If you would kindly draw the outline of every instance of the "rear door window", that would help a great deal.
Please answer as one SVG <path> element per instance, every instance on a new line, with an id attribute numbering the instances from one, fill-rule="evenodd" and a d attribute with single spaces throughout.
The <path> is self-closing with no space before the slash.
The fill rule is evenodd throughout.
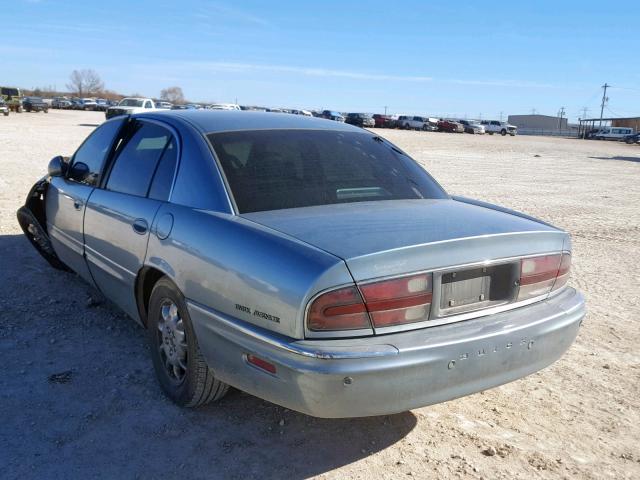
<path id="1" fill-rule="evenodd" d="M 149 198 L 162 201 L 167 201 L 172 187 L 177 163 L 178 153 L 175 139 L 171 139 L 169 143 L 163 152 L 155 172 L 149 192 Z"/>
<path id="2" fill-rule="evenodd" d="M 149 190 L 152 178 L 158 165 L 159 161 L 172 139 L 171 133 L 163 127 L 154 123 L 138 121 L 131 126 L 131 130 L 123 141 L 119 148 L 106 185 L 107 190 L 138 196 L 146 196 Z"/>
<path id="3" fill-rule="evenodd" d="M 403 199 L 446 198 L 446 194 L 428 174 L 412 160 L 370 134 L 366 133 L 323 130 L 261 130 L 218 133 L 207 135 L 223 169 L 240 213 L 352 202 Z"/>

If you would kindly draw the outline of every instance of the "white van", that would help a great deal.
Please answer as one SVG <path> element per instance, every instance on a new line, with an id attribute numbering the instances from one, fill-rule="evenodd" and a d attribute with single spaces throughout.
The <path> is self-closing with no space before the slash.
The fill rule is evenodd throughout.
<path id="1" fill-rule="evenodd" d="M 603 127 L 596 132 L 592 137 L 599 140 L 622 140 L 625 136 L 630 135 L 634 133 L 634 129 L 629 127 Z"/>

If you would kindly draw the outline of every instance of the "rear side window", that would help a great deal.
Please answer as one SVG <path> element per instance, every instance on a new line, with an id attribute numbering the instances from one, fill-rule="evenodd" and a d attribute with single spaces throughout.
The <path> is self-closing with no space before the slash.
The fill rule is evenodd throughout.
<path id="1" fill-rule="evenodd" d="M 75 153 L 72 160 L 72 164 L 83 163 L 88 166 L 89 174 L 82 182 L 91 185 L 96 185 L 103 165 L 106 157 L 110 151 L 114 140 L 126 118 L 121 118 L 106 122 L 97 128 L 85 141 Z"/>
<path id="2" fill-rule="evenodd" d="M 402 199 L 447 198 L 446 193 L 427 173 L 412 160 L 368 133 L 321 130 L 262 130 L 219 133 L 208 135 L 225 174 L 240 213 L 341 203 Z"/>
<path id="3" fill-rule="evenodd" d="M 154 123 L 138 122 L 132 126 L 128 136 L 121 145 L 108 179 L 106 189 L 114 191 L 139 196 L 146 196 L 153 176 L 160 159 L 172 138 L 171 133 L 166 129 Z"/>
<path id="4" fill-rule="evenodd" d="M 168 200 L 173 182 L 177 161 L 177 151 L 175 139 L 171 139 L 164 151 L 159 162 L 155 173 L 152 182 L 149 192 L 149 198 L 164 201 Z"/>

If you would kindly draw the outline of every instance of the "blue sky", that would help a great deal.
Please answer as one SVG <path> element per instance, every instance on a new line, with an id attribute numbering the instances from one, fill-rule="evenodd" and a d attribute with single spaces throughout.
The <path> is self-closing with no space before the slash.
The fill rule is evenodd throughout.
<path id="1" fill-rule="evenodd" d="M 64 87 L 73 69 L 92 68 L 100 74 L 108 89 L 157 97 L 162 88 L 179 84 L 189 99 L 200 101 L 225 101 L 256 105 L 375 112 L 409 113 L 490 118 L 532 112 L 555 115 L 563 105 L 572 120 L 582 115 L 582 107 L 588 107 L 587 116 L 598 116 L 603 82 L 613 85 L 605 116 L 640 115 L 640 62 L 638 58 L 640 2 L 636 1 L 432 1 L 215 1 L 121 0 L 99 1 L 53 0 L 14 0 L 2 6 L 0 40 L 1 81 L 3 85 Z"/>

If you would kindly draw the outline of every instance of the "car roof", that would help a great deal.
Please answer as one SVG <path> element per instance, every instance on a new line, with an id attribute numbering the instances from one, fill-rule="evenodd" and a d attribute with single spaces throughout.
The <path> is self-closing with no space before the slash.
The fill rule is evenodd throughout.
<path id="1" fill-rule="evenodd" d="M 201 110 L 169 110 L 165 111 L 144 112 L 138 115 L 163 120 L 168 117 L 185 121 L 204 133 L 210 133 L 239 130 L 286 129 L 315 129 L 362 132 L 362 129 L 344 123 L 312 117 L 289 114 L 277 114 L 269 112 L 245 111 Z"/>

